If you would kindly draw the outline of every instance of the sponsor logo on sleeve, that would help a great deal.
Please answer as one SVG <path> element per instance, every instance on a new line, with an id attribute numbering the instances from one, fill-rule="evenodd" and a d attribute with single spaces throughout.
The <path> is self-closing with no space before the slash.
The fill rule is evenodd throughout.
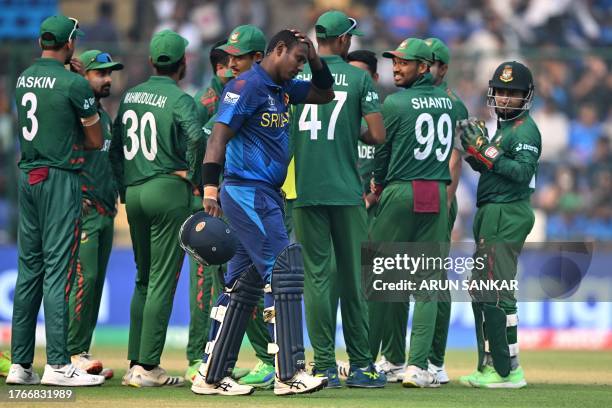
<path id="1" fill-rule="evenodd" d="M 241 95 L 230 92 L 226 92 L 223 102 L 227 104 L 235 105 L 238 101 Z"/>

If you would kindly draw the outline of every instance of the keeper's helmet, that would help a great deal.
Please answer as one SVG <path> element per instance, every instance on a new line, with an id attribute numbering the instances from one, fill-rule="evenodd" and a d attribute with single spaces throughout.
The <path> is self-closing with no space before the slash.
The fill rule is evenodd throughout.
<path id="1" fill-rule="evenodd" d="M 487 107 L 494 108 L 498 119 L 502 121 L 511 120 L 515 118 L 531 108 L 534 92 L 534 86 L 532 74 L 526 66 L 516 61 L 508 61 L 499 65 L 489 83 L 487 98 Z M 517 99 L 522 99 L 522 104 L 518 107 L 514 107 L 498 105 L 495 98 L 496 92 L 499 89 L 518 90 L 523 91 L 523 96 Z M 512 100 L 518 98 L 508 98 Z"/>
<path id="2" fill-rule="evenodd" d="M 203 211 L 199 211 L 186 219 L 182 225 L 179 234 L 179 242 L 182 248 L 199 262 L 204 265 L 220 265 L 230 260 L 236 252 L 236 239 L 229 226 L 220 218 L 211 216 Z"/>

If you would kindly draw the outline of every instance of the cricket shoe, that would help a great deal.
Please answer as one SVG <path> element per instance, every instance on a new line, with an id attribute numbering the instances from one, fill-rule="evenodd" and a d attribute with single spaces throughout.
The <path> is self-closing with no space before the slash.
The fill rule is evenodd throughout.
<path id="1" fill-rule="evenodd" d="M 507 388 L 516 389 L 525 387 L 527 384 L 522 367 L 520 366 L 513 370 L 505 377 L 500 376 L 495 370 L 491 370 L 484 374 L 471 380 L 470 381 L 471 385 L 477 388 Z"/>
<path id="2" fill-rule="evenodd" d="M 11 357 L 9 352 L 0 352 L 0 377 L 7 377 L 9 373 L 11 366 Z"/>
<path id="3" fill-rule="evenodd" d="M 447 384 L 450 380 L 444 365 L 440 366 L 437 366 L 428 361 L 428 371 L 431 373 L 436 375 L 441 385 Z"/>
<path id="4" fill-rule="evenodd" d="M 315 366 L 312 371 L 312 375 L 316 377 L 323 378 L 327 378 L 327 383 L 326 388 L 330 389 L 343 388 L 339 378 L 338 369 L 334 367 L 322 370 L 318 370 Z"/>
<path id="5" fill-rule="evenodd" d="M 231 372 L 231 378 L 237 381 L 242 378 L 248 375 L 252 370 L 245 368 L 234 367 Z"/>
<path id="6" fill-rule="evenodd" d="M 33 371 L 32 365 L 29 369 L 24 368 L 19 364 L 12 364 L 10 367 L 9 372 L 6 379 L 6 384 L 11 385 L 36 385 L 40 384 L 40 378 L 37 373 Z"/>
<path id="7" fill-rule="evenodd" d="M 186 370 L 184 377 L 185 381 L 192 383 L 197 374 L 199 368 L 202 363 L 202 359 L 196 359 L 198 360 L 193 360 L 189 362 L 189 366 Z"/>
<path id="8" fill-rule="evenodd" d="M 54 368 L 50 365 L 46 364 L 44 372 L 41 380 L 41 384 L 46 385 L 74 387 L 83 386 L 96 386 L 101 385 L 105 382 L 105 378 L 102 376 L 89 374 L 85 371 L 77 367 L 72 364 L 68 364 L 60 368 Z"/>
<path id="9" fill-rule="evenodd" d="M 131 367 L 130 366 L 122 378 L 122 380 L 121 385 L 128 386 L 129 386 L 135 365 Z"/>
<path id="10" fill-rule="evenodd" d="M 191 386 L 191 391 L 196 394 L 203 395 L 219 395 L 232 396 L 249 395 L 253 393 L 255 389 L 251 386 L 239 384 L 229 376 L 214 384 L 210 384 L 206 383 L 204 375 L 198 370 Z"/>
<path id="11" fill-rule="evenodd" d="M 375 363 L 376 370 L 385 374 L 388 382 L 402 382 L 405 372 L 405 364 L 398 365 L 390 362 L 386 360 L 386 359 L 383 355 L 380 360 Z"/>
<path id="12" fill-rule="evenodd" d="M 71 356 L 71 361 L 74 366 L 80 369 L 85 371 L 89 374 L 93 374 L 98 375 L 103 369 L 103 365 L 101 361 L 97 360 L 91 358 L 91 354 L 86 352 L 82 352 L 82 353 Z"/>
<path id="13" fill-rule="evenodd" d="M 274 390 L 274 394 L 279 396 L 288 395 L 313 393 L 321 390 L 327 386 L 327 377 L 315 377 L 309 374 L 304 370 L 299 370 L 292 379 L 283 382 L 275 376 Z"/>
<path id="14" fill-rule="evenodd" d="M 337 365 L 338 375 L 341 380 L 347 380 L 349 375 L 350 375 L 350 363 L 346 361 L 338 360 L 336 362 Z"/>
<path id="15" fill-rule="evenodd" d="M 248 385 L 258 389 L 272 389 L 274 385 L 275 370 L 274 366 L 267 364 L 260 360 L 255 367 L 247 375 L 242 377 L 238 382 L 242 385 Z"/>
<path id="16" fill-rule="evenodd" d="M 372 363 L 366 368 L 361 368 L 354 366 L 351 367 L 349 376 L 346 381 L 346 385 L 351 388 L 383 388 L 387 382 L 387 378 L 385 373 L 377 371 L 374 365 Z"/>
<path id="17" fill-rule="evenodd" d="M 482 371 L 476 370 L 470 374 L 468 375 L 460 376 L 459 379 L 459 383 L 463 385 L 468 387 L 472 387 L 472 382 L 477 382 L 478 379 L 482 376 L 486 374 L 490 371 L 494 371 L 493 367 L 489 365 L 485 365 Z"/>
<path id="18" fill-rule="evenodd" d="M 184 379 L 179 376 L 169 376 L 164 369 L 159 366 L 157 366 L 151 370 L 145 370 L 141 365 L 134 365 L 129 384 L 130 386 L 139 388 L 142 387 L 155 387 L 166 386 L 179 387 L 184 384 Z"/>
<path id="19" fill-rule="evenodd" d="M 406 369 L 402 383 L 403 387 L 410 388 L 439 388 L 440 384 L 436 375 L 426 370 L 414 365 L 409 365 Z"/>

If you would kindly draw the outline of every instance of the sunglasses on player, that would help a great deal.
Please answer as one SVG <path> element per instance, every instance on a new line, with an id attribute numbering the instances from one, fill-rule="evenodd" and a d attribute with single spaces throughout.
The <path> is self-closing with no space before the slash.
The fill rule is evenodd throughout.
<path id="1" fill-rule="evenodd" d="M 68 41 L 70 41 L 71 40 L 73 35 L 78 28 L 79 30 L 79 23 L 77 19 L 75 18 L 70 17 L 69 19 L 74 22 L 74 24 L 73 28 L 68 37 Z"/>
<path id="2" fill-rule="evenodd" d="M 90 59 L 85 68 L 87 68 L 93 64 L 94 62 L 103 63 L 108 63 L 113 62 L 111 57 L 110 54 L 105 52 L 101 52 L 94 57 Z"/>

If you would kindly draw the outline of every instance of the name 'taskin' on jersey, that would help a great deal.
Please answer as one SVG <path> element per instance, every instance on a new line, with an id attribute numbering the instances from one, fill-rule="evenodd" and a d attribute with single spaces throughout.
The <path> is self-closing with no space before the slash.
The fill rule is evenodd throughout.
<path id="1" fill-rule="evenodd" d="M 17 83 L 17 88 L 47 88 L 52 89 L 56 81 L 56 78 L 48 77 L 41 77 L 23 76 L 19 76 Z"/>

